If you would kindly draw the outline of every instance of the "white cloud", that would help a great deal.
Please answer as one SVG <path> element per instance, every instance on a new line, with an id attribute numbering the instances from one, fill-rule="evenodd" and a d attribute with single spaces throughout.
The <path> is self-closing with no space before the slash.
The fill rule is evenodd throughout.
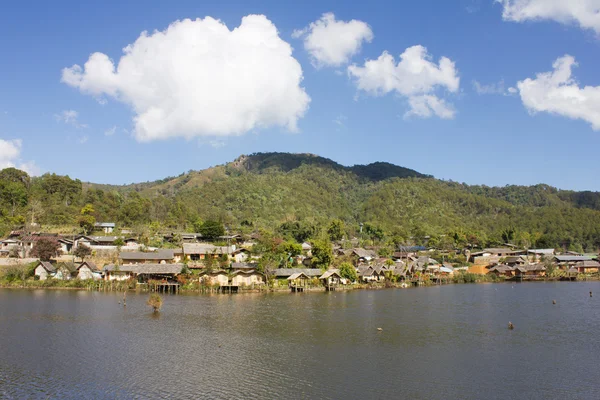
<path id="1" fill-rule="evenodd" d="M 22 140 L 18 139 L 8 140 L 0 139 L 0 169 L 12 167 L 20 169 L 25 171 L 31 175 L 39 175 L 39 169 L 33 161 L 23 162 L 20 159 L 22 147 Z"/>
<path id="2" fill-rule="evenodd" d="M 360 51 L 363 42 L 371 42 L 374 36 L 372 31 L 368 24 L 362 21 L 357 20 L 345 21 L 336 21 L 334 13 L 324 13 L 320 19 L 309 24 L 309 26 L 301 30 L 294 30 L 292 37 L 297 38 L 304 37 L 304 48 L 310 54 L 314 66 L 318 68 L 324 66 L 339 66 L 348 63 L 351 57 Z"/>
<path id="3" fill-rule="evenodd" d="M 210 146 L 216 149 L 218 149 L 224 147 L 226 143 L 222 140 L 220 140 L 214 139 L 216 140 L 211 140 L 208 142 Z"/>
<path id="4" fill-rule="evenodd" d="M 521 22 L 529 20 L 553 20 L 563 24 L 577 23 L 582 29 L 591 29 L 600 35 L 600 0 L 494 0 L 503 5 L 503 19 L 508 21 Z"/>
<path id="5" fill-rule="evenodd" d="M 473 87 L 478 95 L 483 95 L 490 94 L 509 95 L 514 93 L 515 89 L 513 88 L 506 88 L 504 80 L 503 79 L 496 83 L 483 84 L 475 80 L 472 81 Z"/>
<path id="6" fill-rule="evenodd" d="M 222 22 L 209 17 L 203 19 L 175 21 L 165 31 L 143 32 L 135 42 L 127 46 L 117 66 L 103 53 L 93 53 L 83 67 L 76 65 L 62 70 L 62 82 L 98 98 L 109 96 L 130 105 L 135 113 L 133 133 L 138 141 L 148 141 L 178 137 L 190 138 L 195 137 L 241 135 L 253 129 L 271 126 L 282 126 L 292 131 L 297 130 L 297 122 L 307 111 L 310 99 L 300 84 L 303 78 L 302 67 L 292 55 L 292 47 L 280 38 L 274 24 L 263 15 L 250 15 L 243 18 L 239 27 L 230 30 Z"/>
<path id="7" fill-rule="evenodd" d="M 348 73 L 354 79 L 358 89 L 375 96 L 380 96 L 393 92 L 407 99 L 411 109 L 406 113 L 405 117 L 413 115 L 423 117 L 437 116 L 446 119 L 454 117 L 455 111 L 452 106 L 433 94 L 439 88 L 444 88 L 452 92 L 458 92 L 460 80 L 454 62 L 447 58 L 442 56 L 438 65 L 433 62 L 425 47 L 418 45 L 407 48 L 400 56 L 400 61 L 396 64 L 393 56 L 385 51 L 377 60 L 367 60 L 363 67 L 352 65 L 348 67 Z"/>
<path id="8" fill-rule="evenodd" d="M 117 127 L 118 126 L 114 126 L 104 131 L 104 135 L 107 136 L 112 136 L 116 133 Z"/>
<path id="9" fill-rule="evenodd" d="M 344 127 L 347 120 L 347 116 L 340 114 L 332 122 L 340 127 Z"/>
<path id="10" fill-rule="evenodd" d="M 83 144 L 85 144 L 89 139 L 90 138 L 86 135 L 83 135 L 85 136 L 81 136 L 78 140 L 78 143 Z"/>
<path id="11" fill-rule="evenodd" d="M 60 113 L 54 115 L 57 122 L 62 122 L 66 124 L 71 125 L 76 128 L 79 129 L 83 128 L 87 128 L 89 126 L 86 124 L 80 124 L 78 120 L 78 112 L 74 110 L 65 110 Z"/>
<path id="12" fill-rule="evenodd" d="M 452 105 L 447 104 L 444 100 L 432 95 L 424 95 L 420 96 L 413 96 L 408 99 L 411 109 L 404 114 L 404 118 L 408 118 L 412 116 L 416 116 L 424 118 L 428 118 L 435 115 L 443 119 L 451 119 L 455 116 L 455 111 Z"/>
<path id="13" fill-rule="evenodd" d="M 572 76 L 572 67 L 577 65 L 574 58 L 568 54 L 557 59 L 553 64 L 553 71 L 536 74 L 535 79 L 528 78 L 517 83 L 518 90 L 524 105 L 530 113 L 545 112 L 564 116 L 574 119 L 580 119 L 590 123 L 594 130 L 600 130 L 600 86 L 588 86 L 580 87 L 577 81 Z"/>

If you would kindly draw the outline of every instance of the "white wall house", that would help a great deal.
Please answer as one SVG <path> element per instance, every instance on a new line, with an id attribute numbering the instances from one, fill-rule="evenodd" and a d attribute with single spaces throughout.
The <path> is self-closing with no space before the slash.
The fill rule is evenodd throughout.
<path id="1" fill-rule="evenodd" d="M 56 270 L 54 266 L 49 262 L 45 261 L 40 261 L 34 271 L 34 275 L 40 280 L 45 280 L 53 277 Z"/>
<path id="2" fill-rule="evenodd" d="M 101 275 L 99 271 L 93 262 L 86 261 L 81 263 L 77 269 L 78 273 L 77 278 L 81 280 L 95 279 L 101 279 Z"/>

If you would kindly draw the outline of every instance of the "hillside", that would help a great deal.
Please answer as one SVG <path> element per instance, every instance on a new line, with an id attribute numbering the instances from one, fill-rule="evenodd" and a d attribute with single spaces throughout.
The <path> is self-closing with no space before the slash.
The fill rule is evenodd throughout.
<path id="1" fill-rule="evenodd" d="M 44 224 L 65 225 L 76 223 L 83 205 L 92 204 L 97 221 L 114 221 L 121 225 L 143 230 L 152 225 L 153 229 L 174 230 L 193 230 L 201 220 L 213 219 L 220 220 L 232 230 L 250 232 L 264 227 L 285 234 L 283 227 L 291 223 L 315 235 L 335 219 L 343 221 L 347 235 L 356 235 L 360 222 L 365 224 L 366 235 L 378 240 L 417 242 L 426 236 L 481 245 L 513 241 L 528 247 L 565 247 L 594 250 L 600 247 L 600 193 L 563 191 L 546 185 L 493 187 L 475 186 L 437 180 L 413 170 L 382 162 L 346 167 L 328 159 L 310 154 L 260 153 L 240 157 L 229 163 L 152 182 L 121 186 L 86 184 L 52 174 L 32 179 L 25 196 L 16 206 L 5 198 L 1 206 L 1 218 L 5 230 L 32 216 Z"/>
<path id="2" fill-rule="evenodd" d="M 90 183 L 85 183 L 84 187 L 106 190 L 113 190 L 124 191 L 135 190 L 139 192 L 148 191 L 177 191 L 181 189 L 198 187 L 206 183 L 229 176 L 236 175 L 234 171 L 262 174 L 276 171 L 288 173 L 306 165 L 325 168 L 340 172 L 353 172 L 360 180 L 377 181 L 395 177 L 400 178 L 414 177 L 427 178 L 432 176 L 422 174 L 414 170 L 383 162 L 378 162 L 365 165 L 356 165 L 349 167 L 343 166 L 329 159 L 312 154 L 276 153 L 256 153 L 248 156 L 244 155 L 229 163 L 199 171 L 190 171 L 175 177 L 170 177 L 156 181 L 126 185 L 106 185 Z"/>

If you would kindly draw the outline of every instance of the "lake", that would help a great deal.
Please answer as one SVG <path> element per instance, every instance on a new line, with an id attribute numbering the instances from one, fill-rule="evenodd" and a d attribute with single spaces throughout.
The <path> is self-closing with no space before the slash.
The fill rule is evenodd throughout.
<path id="1" fill-rule="evenodd" d="M 332 398 L 501 399 L 516 398 L 539 399 L 600 399 L 600 282 L 544 283 L 453 285 L 423 288 L 321 293 L 291 293 L 188 296 L 165 296 L 162 312 L 154 316 L 145 302 L 149 295 L 128 294 L 126 308 L 119 304 L 122 294 L 79 291 L 37 290 L 0 290 L 0 398 L 235 398 L 254 399 L 277 398 Z M 511 320 L 516 329 L 506 329 Z"/>

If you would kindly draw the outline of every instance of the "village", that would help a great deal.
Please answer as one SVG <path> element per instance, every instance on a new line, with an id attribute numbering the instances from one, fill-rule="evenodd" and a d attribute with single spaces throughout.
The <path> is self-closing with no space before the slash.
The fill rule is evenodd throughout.
<path id="1" fill-rule="evenodd" d="M 53 233 L 13 231 L 8 237 L 0 241 L 0 265 L 32 265 L 33 276 L 28 277 L 30 281 L 41 281 L 47 288 L 50 282 L 75 281 L 114 283 L 128 283 L 123 287 L 175 293 L 190 287 L 204 287 L 220 293 L 233 293 L 250 290 L 331 291 L 344 288 L 402 287 L 464 282 L 598 279 L 600 268 L 597 254 L 585 254 L 570 252 L 557 253 L 555 249 L 519 249 L 509 244 L 500 248 L 441 250 L 424 246 L 400 246 L 385 256 L 377 246 L 358 247 L 359 240 L 355 238 L 331 243 L 332 260 L 327 266 L 314 268 L 311 241 L 299 244 L 301 252 L 286 259 L 284 265 L 266 266 L 261 264 L 261 254 L 254 251 L 258 235 L 230 234 L 207 240 L 197 233 L 163 233 L 164 243 L 171 243 L 176 236 L 181 245 L 172 245 L 168 248 L 155 248 L 141 245 L 135 235 L 123 230 L 115 236 L 115 223 L 96 223 L 94 234 L 69 236 Z M 40 241 L 51 242 L 58 250 L 55 257 L 44 260 L 30 256 Z M 464 262 L 456 262 L 459 253 Z"/>

